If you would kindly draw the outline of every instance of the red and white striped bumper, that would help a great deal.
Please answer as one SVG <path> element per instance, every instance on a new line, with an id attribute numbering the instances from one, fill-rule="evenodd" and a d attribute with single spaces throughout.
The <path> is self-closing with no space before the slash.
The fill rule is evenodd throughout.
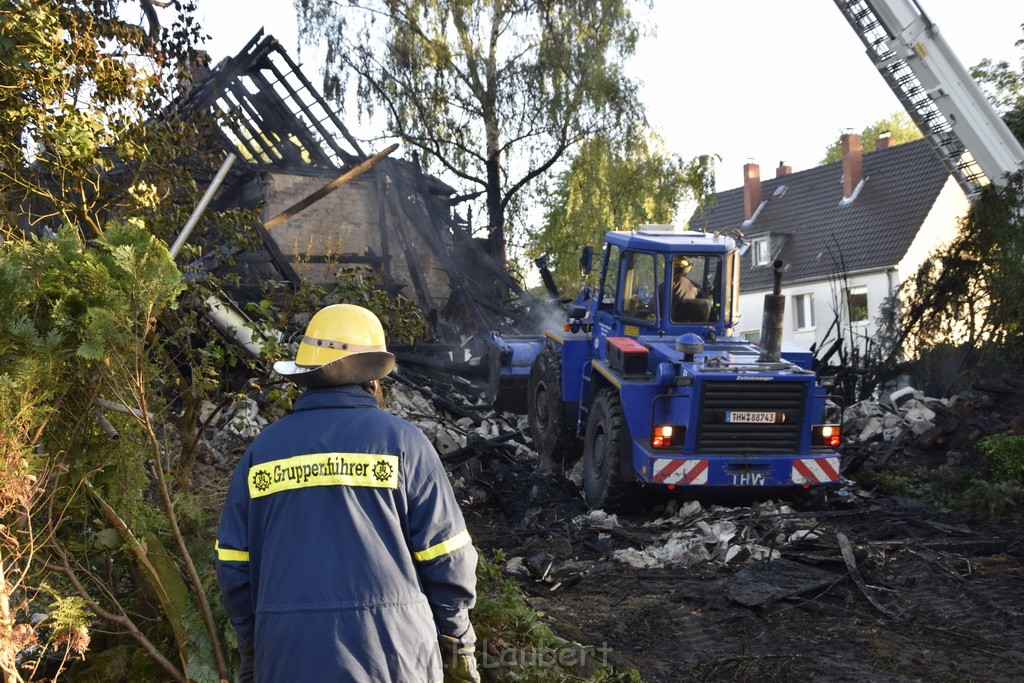
<path id="1" fill-rule="evenodd" d="M 839 482 L 840 459 L 838 456 L 830 457 L 799 459 L 792 460 L 792 480 L 794 484 L 805 485 Z"/>
<path id="2" fill-rule="evenodd" d="M 654 482 L 661 484 L 674 485 L 706 485 L 708 481 L 708 460 L 702 459 L 685 460 L 681 459 L 654 459 L 652 477 Z"/>

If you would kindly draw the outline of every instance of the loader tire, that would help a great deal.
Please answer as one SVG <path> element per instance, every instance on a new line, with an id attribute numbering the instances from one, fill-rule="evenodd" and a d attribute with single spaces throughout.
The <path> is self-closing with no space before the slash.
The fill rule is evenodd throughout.
<path id="1" fill-rule="evenodd" d="M 556 350 L 544 350 L 537 356 L 532 364 L 527 393 L 527 405 L 528 423 L 535 450 L 539 453 L 541 469 L 552 469 L 552 465 L 563 462 L 567 455 L 578 454 L 580 446 L 576 437 L 573 415 L 577 403 L 561 401 L 561 356 Z"/>
<path id="2" fill-rule="evenodd" d="M 634 485 L 622 476 L 622 466 L 631 457 L 630 450 L 631 439 L 626 425 L 618 392 L 610 387 L 600 391 L 591 404 L 584 442 L 583 469 L 584 496 L 589 508 L 611 510 L 621 508 L 626 501 L 631 490 L 635 489 Z"/>

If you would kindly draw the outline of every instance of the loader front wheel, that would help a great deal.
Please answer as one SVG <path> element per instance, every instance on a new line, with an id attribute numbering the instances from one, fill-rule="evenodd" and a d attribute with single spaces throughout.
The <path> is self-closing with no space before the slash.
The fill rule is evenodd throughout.
<path id="1" fill-rule="evenodd" d="M 556 350 L 545 350 L 536 357 L 531 368 L 527 396 L 528 423 L 535 450 L 539 453 L 541 469 L 553 469 L 554 464 L 564 461 L 567 455 L 578 453 L 578 445 L 571 413 L 576 405 L 562 400 L 561 357 Z"/>
<path id="2" fill-rule="evenodd" d="M 590 509 L 615 509 L 624 502 L 631 484 L 623 478 L 621 467 L 630 457 L 630 438 L 618 393 L 614 389 L 606 388 L 598 393 L 591 406 L 584 442 L 583 469 L 584 496 Z"/>

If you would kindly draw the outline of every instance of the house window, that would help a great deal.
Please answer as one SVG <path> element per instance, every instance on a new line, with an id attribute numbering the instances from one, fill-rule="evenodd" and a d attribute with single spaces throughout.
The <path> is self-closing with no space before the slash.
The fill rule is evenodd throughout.
<path id="1" fill-rule="evenodd" d="M 847 301 L 849 318 L 851 322 L 864 322 L 868 321 L 869 315 L 867 292 L 867 287 L 855 287 L 847 290 Z"/>
<path id="2" fill-rule="evenodd" d="M 804 330 L 813 329 L 815 325 L 813 299 L 813 294 L 805 294 L 792 297 L 793 299 L 795 330 Z"/>
<path id="3" fill-rule="evenodd" d="M 771 261 L 769 250 L 769 240 L 766 236 L 761 238 L 754 238 L 751 243 L 752 265 L 768 265 Z"/>
<path id="4" fill-rule="evenodd" d="M 753 329 L 755 330 L 740 331 L 739 334 L 742 338 L 749 342 L 754 343 L 759 343 L 761 335 L 761 330 Z"/>

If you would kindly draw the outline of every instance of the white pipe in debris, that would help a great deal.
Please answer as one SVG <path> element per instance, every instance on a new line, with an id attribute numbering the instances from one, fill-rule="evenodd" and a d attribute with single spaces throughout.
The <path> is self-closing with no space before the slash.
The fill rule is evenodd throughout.
<path id="1" fill-rule="evenodd" d="M 185 226 L 169 250 L 171 257 L 175 258 L 197 223 L 200 217 L 226 176 L 228 171 L 237 158 L 230 152 L 191 215 Z"/>
<path id="2" fill-rule="evenodd" d="M 115 441 L 120 439 L 120 434 L 107 418 L 97 411 L 96 417 L 97 415 L 98 424 L 110 439 Z"/>
<path id="3" fill-rule="evenodd" d="M 95 397 L 94 402 L 99 407 L 121 413 L 132 415 L 140 419 L 143 417 L 143 412 L 137 408 L 131 408 L 119 403 L 112 402 L 104 399 L 96 398 Z M 152 413 L 146 413 L 146 416 L 151 420 L 155 417 Z"/>
<path id="4" fill-rule="evenodd" d="M 240 344 L 251 357 L 256 358 L 260 356 L 265 342 L 263 335 L 233 306 L 212 295 L 204 301 L 210 310 L 209 317 L 221 332 L 230 337 Z M 275 335 L 280 339 L 279 332 Z"/>

